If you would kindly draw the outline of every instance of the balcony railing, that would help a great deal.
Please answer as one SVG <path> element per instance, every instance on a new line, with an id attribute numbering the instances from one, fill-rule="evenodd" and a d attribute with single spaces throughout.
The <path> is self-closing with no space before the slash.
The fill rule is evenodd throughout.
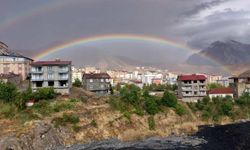
<path id="1" fill-rule="evenodd" d="M 40 73 L 38 74 L 43 73 L 43 70 L 41 69 L 31 69 L 31 73 Z"/>
<path id="2" fill-rule="evenodd" d="M 66 73 L 70 70 L 67 68 L 62 68 L 57 71 L 60 73 Z"/>
<path id="3" fill-rule="evenodd" d="M 59 80 L 68 80 L 70 78 L 67 76 L 59 76 Z"/>
<path id="4" fill-rule="evenodd" d="M 34 81 L 43 81 L 45 79 L 42 77 L 31 77 L 31 80 Z"/>

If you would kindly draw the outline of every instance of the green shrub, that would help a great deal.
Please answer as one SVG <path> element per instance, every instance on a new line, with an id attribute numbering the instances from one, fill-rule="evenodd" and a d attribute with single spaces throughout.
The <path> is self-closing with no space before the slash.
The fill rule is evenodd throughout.
<path id="1" fill-rule="evenodd" d="M 82 83 L 77 77 L 72 85 L 76 87 L 81 87 L 82 85 Z"/>
<path id="2" fill-rule="evenodd" d="M 17 109 L 15 105 L 7 103 L 1 105 L 0 114 L 1 114 L 6 118 L 12 118 L 16 115 Z"/>
<path id="3" fill-rule="evenodd" d="M 43 101 L 40 101 L 34 104 L 31 108 L 32 109 L 36 112 L 44 116 L 48 116 L 52 113 L 54 112 L 53 107 L 49 104 L 51 103 L 45 100 L 41 100 Z"/>
<path id="4" fill-rule="evenodd" d="M 75 107 L 74 106 L 71 102 L 58 102 L 54 104 L 53 109 L 55 112 L 59 112 L 65 110 L 71 110 Z"/>
<path id="5" fill-rule="evenodd" d="M 90 126 L 97 127 L 97 124 L 95 120 L 92 120 L 90 124 L 92 125 Z"/>
<path id="6" fill-rule="evenodd" d="M 155 130 L 155 123 L 154 116 L 150 116 L 149 118 L 148 116 L 148 125 L 150 130 Z"/>
<path id="7" fill-rule="evenodd" d="M 206 110 L 202 112 L 202 118 L 205 120 L 209 120 L 207 119 L 211 118 L 211 112 L 210 112 Z"/>
<path id="8" fill-rule="evenodd" d="M 161 104 L 165 106 L 171 107 L 175 107 L 177 104 L 177 99 L 175 95 L 167 91 L 165 91 L 163 96 L 161 100 Z"/>
<path id="9" fill-rule="evenodd" d="M 81 129 L 81 127 L 75 124 L 72 126 L 73 131 L 75 132 L 79 132 Z"/>
<path id="10" fill-rule="evenodd" d="M 229 101 L 226 101 L 222 103 L 221 106 L 221 110 L 223 115 L 225 115 L 229 116 L 230 115 L 233 108 L 233 104 Z"/>
<path id="11" fill-rule="evenodd" d="M 37 100 L 46 100 L 55 98 L 57 94 L 56 93 L 53 88 L 39 88 L 34 94 L 34 98 Z"/>
<path id="12" fill-rule="evenodd" d="M 2 102 L 7 102 L 7 103 L 11 102 L 14 103 L 17 99 L 18 93 L 17 89 L 15 85 L 10 83 L 5 83 L 1 81 L 0 82 L 0 100 L 4 101 Z"/>
<path id="13" fill-rule="evenodd" d="M 179 104 L 177 104 L 175 108 L 175 112 L 179 115 L 181 116 L 185 114 L 186 112 L 185 108 L 181 105 Z"/>
<path id="14" fill-rule="evenodd" d="M 68 114 L 64 113 L 63 116 L 63 121 L 65 122 L 74 124 L 79 123 L 80 120 L 78 116 L 72 114 Z"/>
<path id="15" fill-rule="evenodd" d="M 145 98 L 145 109 L 147 113 L 151 115 L 155 115 L 159 110 L 157 104 L 153 98 L 150 97 L 146 97 L 148 98 Z"/>
<path id="16" fill-rule="evenodd" d="M 71 124 L 75 125 L 75 124 L 79 123 L 80 120 L 78 116 L 72 114 L 68 114 L 64 113 L 62 117 L 57 117 L 53 118 L 52 122 L 56 128 L 60 126 L 66 126 L 67 124 Z"/>
<path id="17" fill-rule="evenodd" d="M 129 104 L 134 105 L 138 105 L 140 100 L 141 92 L 140 88 L 132 84 L 131 85 L 127 85 L 123 87 L 120 91 L 120 95 L 122 100 L 123 100 Z"/>

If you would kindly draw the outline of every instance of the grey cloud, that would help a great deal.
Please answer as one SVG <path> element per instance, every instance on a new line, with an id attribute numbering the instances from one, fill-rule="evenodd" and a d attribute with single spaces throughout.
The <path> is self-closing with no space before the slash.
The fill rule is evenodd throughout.
<path id="1" fill-rule="evenodd" d="M 187 16 L 190 16 L 195 15 L 204 10 L 209 9 L 213 7 L 228 1 L 231 1 L 229 0 L 213 0 L 213 1 L 201 3 L 202 4 L 197 5 L 193 8 L 183 13 Z"/>

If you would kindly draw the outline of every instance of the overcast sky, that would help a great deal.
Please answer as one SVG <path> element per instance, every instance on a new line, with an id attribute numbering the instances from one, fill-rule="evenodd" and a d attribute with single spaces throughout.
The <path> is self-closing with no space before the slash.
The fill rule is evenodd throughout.
<path id="1" fill-rule="evenodd" d="M 80 37 L 91 36 L 102 34 L 118 34 L 122 33 L 133 34 L 141 34 L 159 36 L 175 40 L 181 43 L 187 44 L 192 47 L 199 49 L 206 47 L 212 42 L 218 40 L 226 40 L 231 39 L 243 42 L 250 43 L 250 0 L 0 0 L 0 40 L 8 44 L 11 48 L 38 51 L 57 44 L 75 39 Z"/>

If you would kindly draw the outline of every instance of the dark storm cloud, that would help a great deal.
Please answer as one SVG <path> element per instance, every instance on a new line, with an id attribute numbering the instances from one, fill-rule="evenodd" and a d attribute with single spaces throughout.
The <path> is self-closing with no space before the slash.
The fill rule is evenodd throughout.
<path id="1" fill-rule="evenodd" d="M 35 50 L 44 49 L 51 46 L 55 43 L 61 43 L 72 40 L 76 38 L 104 34 L 117 34 L 121 33 L 140 34 L 144 34 L 164 37 L 176 40 L 181 43 L 187 43 L 196 48 L 202 48 L 215 40 L 223 40 L 231 38 L 235 40 L 243 40 L 247 41 L 249 34 L 249 11 L 245 9 L 241 10 L 240 6 L 249 5 L 249 2 L 242 0 L 76 0 L 66 1 L 65 5 L 59 0 L 46 0 L 42 1 L 23 0 L 21 4 L 18 0 L 2 0 L 0 4 L 0 14 L 5 14 L 0 16 L 0 24 L 13 16 L 21 14 L 21 12 L 36 8 L 41 5 L 61 3 L 60 7 L 56 7 L 45 11 L 32 17 L 21 20 L 14 25 L 9 27 L 2 32 L 0 28 L 0 40 L 2 40 L 15 49 L 31 49 Z M 231 2 L 238 2 L 240 8 L 234 9 L 235 4 L 230 5 Z"/>

